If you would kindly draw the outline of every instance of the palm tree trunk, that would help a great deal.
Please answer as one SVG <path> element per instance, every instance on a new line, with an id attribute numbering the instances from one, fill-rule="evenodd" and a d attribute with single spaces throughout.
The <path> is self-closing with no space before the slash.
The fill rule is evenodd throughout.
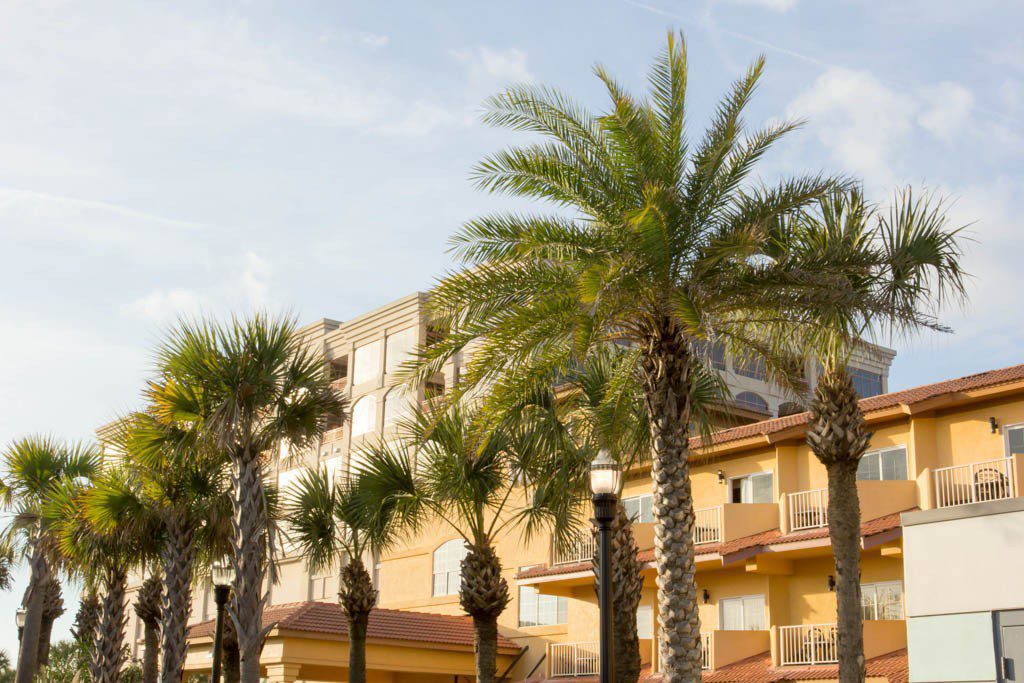
<path id="1" fill-rule="evenodd" d="M 461 566 L 460 605 L 473 618 L 477 683 L 495 683 L 497 663 L 497 619 L 504 610 L 510 599 L 508 585 L 501 573 L 501 563 L 493 548 L 487 542 L 469 547 L 469 551 Z"/>
<path id="2" fill-rule="evenodd" d="M 96 647 L 93 656 L 93 663 L 91 667 L 92 683 L 118 683 L 123 663 L 123 653 L 126 619 L 125 594 L 128 573 L 121 567 L 109 567 L 105 570 L 104 583 L 104 595 L 102 599 L 100 619 L 97 629 Z"/>
<path id="3" fill-rule="evenodd" d="M 160 680 L 164 683 L 181 683 L 187 649 L 186 635 L 192 597 L 192 576 L 195 553 L 195 534 L 184 514 L 174 513 L 167 520 L 166 529 L 167 537 L 161 555 L 165 587 L 161 620 L 161 655 Z"/>
<path id="4" fill-rule="evenodd" d="M 50 570 L 42 544 L 42 536 L 38 532 L 32 543 L 30 559 L 30 581 L 23 603 L 26 609 L 26 616 L 21 639 L 15 683 L 32 683 L 38 671 L 39 642 L 41 634 L 45 595 L 45 585 L 50 575 Z"/>
<path id="5" fill-rule="evenodd" d="M 240 655 L 237 636 L 232 619 L 229 618 L 224 621 L 224 630 L 222 644 L 222 673 L 224 683 L 240 683 Z"/>
<path id="6" fill-rule="evenodd" d="M 65 612 L 60 583 L 56 576 L 51 573 L 45 585 L 39 643 L 38 660 L 38 667 L 48 666 L 53 623 Z"/>
<path id="7" fill-rule="evenodd" d="M 145 644 L 143 666 L 143 683 L 157 683 L 160 653 L 160 640 L 163 586 L 160 578 L 156 576 L 150 576 L 143 583 L 138 594 L 135 605 L 135 611 L 144 626 Z"/>
<path id="8" fill-rule="evenodd" d="M 632 531 L 632 521 L 626 513 L 625 508 L 620 500 L 617 506 L 612 529 L 612 562 L 613 590 L 615 683 L 638 683 L 641 667 L 641 659 L 637 629 L 637 611 L 642 595 L 643 583 L 642 568 L 637 558 L 638 551 Z"/>
<path id="9" fill-rule="evenodd" d="M 806 438 L 813 452 L 827 468 L 829 497 L 828 508 L 829 532 L 833 550 L 837 583 L 837 611 L 839 678 L 840 683 L 863 683 L 866 675 L 863 638 L 860 574 L 860 514 L 856 475 L 859 459 L 870 443 L 871 433 L 864 430 L 864 419 L 851 378 L 843 369 L 824 372 L 819 381 L 811 408 L 811 418 Z"/>
<path id="10" fill-rule="evenodd" d="M 642 348 L 641 368 L 646 402 L 651 426 L 653 497 L 660 631 L 660 660 L 666 683 L 695 683 L 701 680 L 700 622 L 698 612 L 693 539 L 694 515 L 689 468 L 689 427 L 692 388 L 689 346 L 685 336 L 675 322 L 667 317 L 648 337 Z"/>
<path id="11" fill-rule="evenodd" d="M 240 656 L 240 675 L 242 683 L 260 683 L 260 655 L 263 641 L 262 614 L 266 599 L 263 590 L 267 561 L 267 521 L 262 473 L 257 454 L 241 451 L 233 457 L 232 490 L 233 560 L 236 572 L 229 609 L 237 633 Z"/>
<path id="12" fill-rule="evenodd" d="M 88 676 L 91 670 L 92 655 L 95 645 L 100 606 L 94 587 L 89 586 L 80 599 L 79 605 L 71 631 L 73 637 L 77 645 L 76 652 L 76 671 L 81 672 L 79 675 L 82 681 L 89 680 Z"/>
<path id="13" fill-rule="evenodd" d="M 348 680 L 352 683 L 366 683 L 366 641 L 369 616 L 377 600 L 377 591 L 373 588 L 372 579 L 360 558 L 351 558 L 342 571 L 342 587 L 339 593 L 339 599 L 348 619 L 349 641 L 349 665 Z"/>

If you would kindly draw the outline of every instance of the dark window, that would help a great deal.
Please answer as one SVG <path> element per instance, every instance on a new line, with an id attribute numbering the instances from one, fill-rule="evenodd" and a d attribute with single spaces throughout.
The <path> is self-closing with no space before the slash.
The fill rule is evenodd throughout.
<path id="1" fill-rule="evenodd" d="M 770 412 L 768 404 L 762 397 L 755 393 L 751 392 L 742 392 L 735 396 L 735 402 L 737 406 L 767 414 Z"/>
<path id="2" fill-rule="evenodd" d="M 720 342 L 711 343 L 706 341 L 698 341 L 694 343 L 694 353 L 705 360 L 710 367 L 720 370 L 725 370 L 726 366 L 726 353 L 724 344 Z"/>
<path id="3" fill-rule="evenodd" d="M 799 404 L 794 402 L 784 402 L 779 406 L 778 413 L 779 417 L 796 414 L 804 411 L 804 407 Z"/>
<path id="4" fill-rule="evenodd" d="M 856 391 L 861 398 L 865 398 L 881 394 L 883 390 L 882 376 L 880 374 L 871 372 L 863 369 L 850 367 L 848 371 L 852 379 Z"/>
<path id="5" fill-rule="evenodd" d="M 764 381 L 767 379 L 767 371 L 765 363 L 762 358 L 750 358 L 746 359 L 738 360 L 734 363 L 736 374 L 747 377 Z"/>

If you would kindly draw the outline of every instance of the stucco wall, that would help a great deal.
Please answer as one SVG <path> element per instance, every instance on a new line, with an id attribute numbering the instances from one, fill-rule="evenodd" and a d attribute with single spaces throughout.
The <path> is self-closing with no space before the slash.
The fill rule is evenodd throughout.
<path id="1" fill-rule="evenodd" d="M 996 672 L 991 615 L 987 612 L 977 613 L 944 615 L 912 618 L 907 621 L 910 682 L 915 683 L 995 681 Z"/>

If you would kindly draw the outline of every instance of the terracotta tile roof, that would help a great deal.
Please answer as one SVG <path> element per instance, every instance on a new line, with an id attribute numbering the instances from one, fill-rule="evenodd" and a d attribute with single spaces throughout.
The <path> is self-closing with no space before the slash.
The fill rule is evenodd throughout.
<path id="1" fill-rule="evenodd" d="M 719 555 L 728 561 L 729 556 L 742 551 L 755 549 L 760 550 L 767 546 L 776 545 L 828 538 L 829 534 L 827 526 L 803 531 L 794 532 L 784 535 L 777 529 L 767 531 L 717 544 L 703 544 L 696 547 L 695 554 L 698 561 L 703 557 Z M 542 565 L 518 573 L 515 579 L 526 579 L 555 576 L 591 571 L 592 563 L 588 561 L 578 563 L 549 567 Z M 900 512 L 862 522 L 861 527 L 861 536 L 866 538 L 901 528 Z M 641 563 L 655 562 L 654 549 L 639 550 L 637 557 Z"/>
<path id="2" fill-rule="evenodd" d="M 905 404 L 910 405 L 929 399 L 948 394 L 991 387 L 1017 381 L 1024 380 L 1024 364 L 1013 366 L 966 376 L 879 395 L 859 400 L 860 408 L 866 413 Z M 739 426 L 717 432 L 711 436 L 711 444 L 720 444 L 757 436 L 765 436 L 808 423 L 809 412 L 803 412 L 782 417 Z M 693 448 L 702 445 L 700 438 L 695 438 L 690 441 Z"/>
<path id="3" fill-rule="evenodd" d="M 371 612 L 368 627 L 368 638 L 375 639 L 468 646 L 472 647 L 474 643 L 472 619 L 467 616 L 438 614 L 377 608 Z M 277 629 L 347 636 L 347 621 L 340 604 L 310 601 L 268 607 L 263 613 L 263 626 L 276 623 Z M 189 630 L 188 637 L 193 638 L 213 636 L 214 620 L 194 624 Z M 519 652 L 520 646 L 499 634 L 498 646 L 500 650 Z"/>
<path id="4" fill-rule="evenodd" d="M 838 665 L 772 667 L 770 655 L 766 653 L 749 658 L 721 668 L 713 672 L 705 672 L 703 676 L 704 683 L 778 683 L 788 681 L 827 679 L 838 679 Z M 868 660 L 866 664 L 867 676 L 884 678 L 890 683 L 907 683 L 909 678 L 906 648 Z"/>

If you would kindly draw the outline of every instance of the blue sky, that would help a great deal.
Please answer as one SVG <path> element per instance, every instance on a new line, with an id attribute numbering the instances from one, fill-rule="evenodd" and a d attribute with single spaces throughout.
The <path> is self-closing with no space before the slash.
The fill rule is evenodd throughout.
<path id="1" fill-rule="evenodd" d="M 0 443 L 35 430 L 88 438 L 94 427 L 136 403 L 154 338 L 178 313 L 221 313 L 258 307 L 292 311 L 305 322 L 319 317 L 346 318 L 428 285 L 448 264 L 444 240 L 460 222 L 504 202 L 474 191 L 467 178 L 472 163 L 515 138 L 478 123 L 479 102 L 504 84 L 521 80 L 557 85 L 596 109 L 605 103 L 589 67 L 598 60 L 636 89 L 669 28 L 683 29 L 690 45 L 690 130 L 699 131 L 716 99 L 760 52 L 768 57 L 767 72 L 748 118 L 752 124 L 783 117 L 808 117 L 808 125 L 778 148 L 762 167 L 764 177 L 818 170 L 859 175 L 878 201 L 901 183 L 928 187 L 951 197 L 954 220 L 974 224 L 967 266 L 974 274 L 971 308 L 946 315 L 957 334 L 901 342 L 890 385 L 897 388 L 1023 361 L 1024 328 L 1016 305 L 1022 244 L 1017 217 L 1024 214 L 1024 38 L 1024 6 L 1011 2 L 759 0 L 456 3 L 372 2 L 14 2 L 0 1 L 0 378 Z M 0 597 L 0 649 L 14 650 L 13 612 L 24 587 L 23 576 L 14 590 Z M 71 599 L 56 634 L 64 637 L 76 606 Z"/>

